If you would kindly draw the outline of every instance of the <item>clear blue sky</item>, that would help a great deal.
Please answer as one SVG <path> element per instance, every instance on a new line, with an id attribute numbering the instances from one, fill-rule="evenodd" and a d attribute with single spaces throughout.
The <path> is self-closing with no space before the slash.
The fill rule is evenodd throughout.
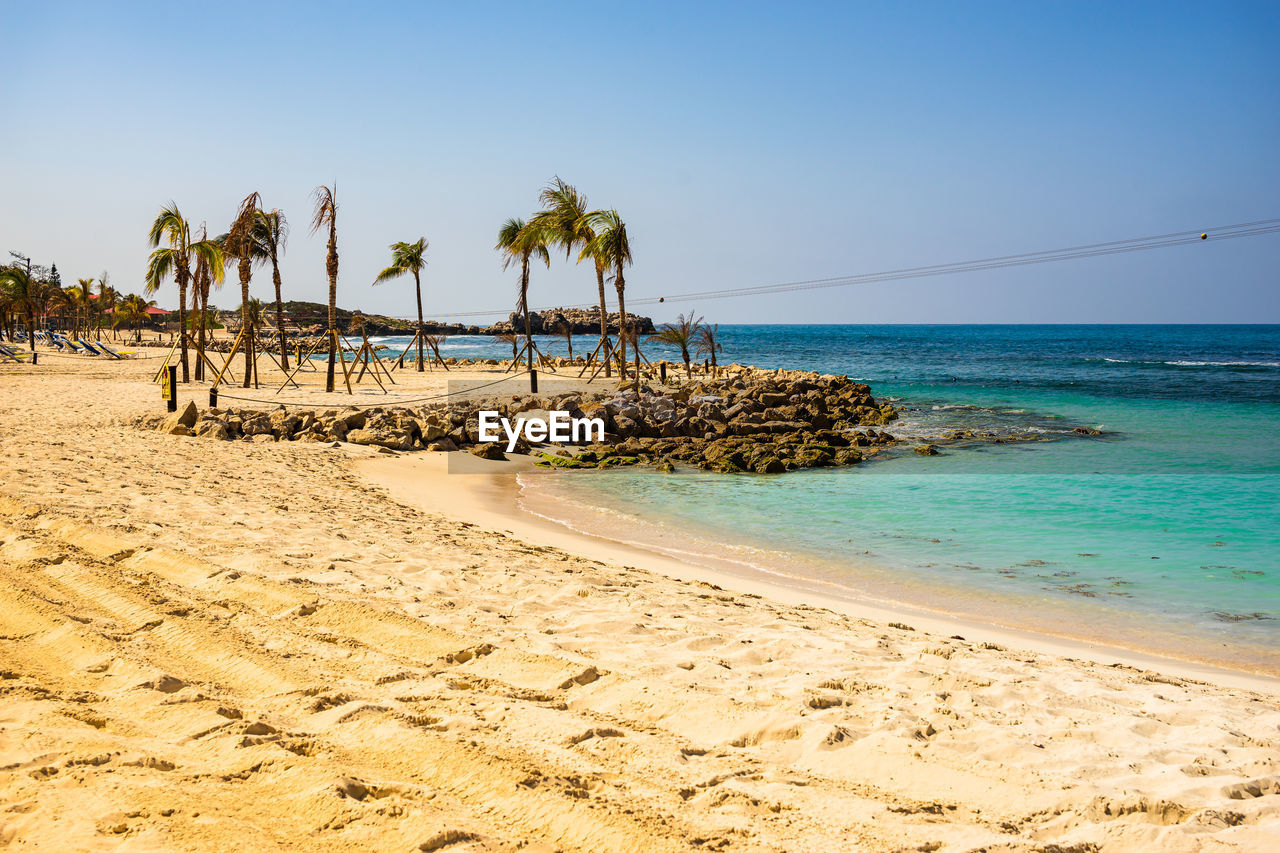
<path id="1" fill-rule="evenodd" d="M 627 220 L 636 258 L 627 293 L 639 297 L 941 263 L 1280 216 L 1280 3 L 560 4 L 4 3 L 0 9 L 5 45 L 0 94 L 7 120 L 0 148 L 0 250 L 19 249 L 58 266 L 66 283 L 109 269 L 117 288 L 141 290 L 147 225 L 170 198 L 192 219 L 225 231 L 239 199 L 254 190 L 289 216 L 294 230 L 283 272 L 287 297 L 324 301 L 324 241 L 307 233 L 312 188 L 337 180 L 340 205 L 340 305 L 393 314 L 412 313 L 411 283 L 370 286 L 393 241 L 426 236 L 431 244 L 424 296 L 428 315 L 512 306 L 516 282 L 491 248 L 502 220 L 534 211 L 540 186 L 557 173 Z M 804 294 L 709 302 L 691 307 L 719 322 L 1280 322 L 1279 235 L 1124 256 Z M 559 260 L 531 277 L 534 306 L 591 301 L 593 272 Z M 268 297 L 271 276 L 257 272 L 252 292 Z M 213 302 L 234 308 L 239 295 L 225 290 Z M 174 305 L 172 285 L 158 299 Z"/>

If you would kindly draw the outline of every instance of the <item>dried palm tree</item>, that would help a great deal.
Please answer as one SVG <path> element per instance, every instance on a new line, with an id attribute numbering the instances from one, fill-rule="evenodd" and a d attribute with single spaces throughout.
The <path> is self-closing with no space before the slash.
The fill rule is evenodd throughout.
<path id="1" fill-rule="evenodd" d="M 491 339 L 496 343 L 502 343 L 510 345 L 512 349 L 512 360 L 514 361 L 518 352 L 519 336 L 514 333 L 504 333 L 495 335 Z"/>
<path id="2" fill-rule="evenodd" d="M 275 311 L 278 334 L 282 368 L 286 373 L 289 369 L 289 364 L 282 306 L 282 286 L 278 260 L 280 254 L 286 249 L 289 227 L 285 215 L 278 208 L 271 211 L 257 211 L 253 232 L 253 238 L 258 248 L 258 253 L 271 263 L 275 296 Z"/>
<path id="3" fill-rule="evenodd" d="M 655 334 L 650 336 L 649 340 L 663 342 L 678 347 L 686 369 L 687 376 L 691 379 L 692 375 L 690 347 L 695 346 L 702 326 L 702 318 L 696 317 L 692 312 L 687 316 L 680 313 L 676 323 L 663 324 Z"/>
<path id="4" fill-rule="evenodd" d="M 329 285 L 328 300 L 328 327 L 330 340 L 326 388 L 327 393 L 334 391 L 334 374 L 337 355 L 336 320 L 336 294 L 338 270 L 338 256 L 336 238 L 336 216 L 338 208 L 336 201 L 336 184 L 332 188 L 324 186 L 317 187 L 313 194 L 314 208 L 311 230 L 313 234 L 324 228 L 328 228 L 328 242 L 326 264 Z"/>
<path id="5" fill-rule="evenodd" d="M 580 251 L 596 237 L 588 219 L 588 198 L 557 176 L 542 191 L 539 198 L 545 209 L 534 215 L 532 221 L 544 228 L 550 243 L 565 250 L 567 259 L 575 249 Z M 608 329 L 605 284 L 606 265 L 600 258 L 593 258 L 598 288 L 601 347 L 607 347 Z M 610 377 L 610 365 L 605 349 L 605 375 Z"/>
<path id="6" fill-rule="evenodd" d="M 550 259 L 545 230 L 538 225 L 527 223 L 518 218 L 510 218 L 501 226 L 495 248 L 502 253 L 504 271 L 513 263 L 520 262 L 521 272 L 518 295 L 517 312 L 523 316 L 528 369 L 533 371 L 533 347 L 528 303 L 529 263 L 531 257 L 536 257 L 549 267 Z"/>
<path id="7" fill-rule="evenodd" d="M 568 359 L 573 360 L 573 349 L 572 345 L 573 329 L 572 325 L 561 313 L 557 318 L 555 329 L 565 337 L 568 355 Z"/>
<path id="8" fill-rule="evenodd" d="M 625 286 L 624 267 L 633 261 L 625 224 L 615 209 L 593 211 L 585 215 L 586 225 L 593 229 L 594 237 L 581 249 L 580 258 L 589 257 L 613 272 L 611 277 L 618 297 L 619 307 L 619 328 L 621 333 L 628 328 L 625 306 Z M 625 335 L 620 335 L 619 358 L 620 373 L 625 377 L 626 368 Z M 639 380 L 637 374 L 636 385 Z"/>
<path id="9" fill-rule="evenodd" d="M 417 341 L 418 355 L 418 372 L 424 371 L 424 349 L 426 345 L 420 278 L 421 271 L 426 263 L 425 254 L 429 244 L 425 237 L 421 237 L 413 243 L 401 242 L 392 243 L 389 247 L 392 251 L 392 263 L 380 272 L 374 281 L 375 285 L 412 273 L 415 283 L 418 317 Z"/>

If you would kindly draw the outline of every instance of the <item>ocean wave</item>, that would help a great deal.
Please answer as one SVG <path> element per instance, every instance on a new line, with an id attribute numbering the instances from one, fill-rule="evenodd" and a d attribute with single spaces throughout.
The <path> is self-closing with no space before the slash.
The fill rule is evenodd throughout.
<path id="1" fill-rule="evenodd" d="M 1273 368 L 1280 367 L 1280 361 L 1209 361 L 1187 360 L 1151 360 L 1119 359 L 1107 357 L 1087 358 L 1088 361 L 1102 361 L 1120 364 L 1157 365 L 1181 367 L 1266 367 Z"/>

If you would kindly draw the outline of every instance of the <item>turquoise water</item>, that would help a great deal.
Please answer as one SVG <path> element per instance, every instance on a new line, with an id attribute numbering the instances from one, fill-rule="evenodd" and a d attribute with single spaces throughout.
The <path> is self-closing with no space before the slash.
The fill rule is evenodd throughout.
<path id="1" fill-rule="evenodd" d="M 903 415 L 888 431 L 923 440 L 959 427 L 1036 432 L 1043 442 L 946 448 L 937 458 L 911 454 L 847 469 L 814 470 L 769 477 L 621 470 L 525 477 L 528 508 L 587 531 L 732 565 L 856 598 L 904 601 L 1001 623 L 1257 670 L 1280 673 L 1280 326 L 722 326 L 723 361 L 847 374 L 870 383 L 876 396 L 894 398 Z M 501 355 L 488 341 L 455 339 L 450 344 Z M 1101 438 L 1070 435 L 1078 425 L 1102 428 Z"/>

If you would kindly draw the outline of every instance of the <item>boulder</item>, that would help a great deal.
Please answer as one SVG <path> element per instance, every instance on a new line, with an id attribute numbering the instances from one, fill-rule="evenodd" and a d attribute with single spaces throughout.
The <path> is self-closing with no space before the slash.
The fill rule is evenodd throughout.
<path id="1" fill-rule="evenodd" d="M 198 416 L 198 411 L 193 401 L 189 401 L 186 406 L 167 416 L 161 424 L 160 430 L 166 434 L 183 435 L 190 435 L 192 429 L 196 424 Z M 178 426 L 185 428 L 185 432 L 175 431 Z"/>
<path id="2" fill-rule="evenodd" d="M 220 440 L 228 440 L 229 434 L 226 425 L 222 421 L 209 419 L 210 420 L 201 420 L 198 424 L 195 433 L 197 436 Z"/>
<path id="3" fill-rule="evenodd" d="M 471 454 L 483 459 L 492 460 L 504 460 L 507 458 L 500 445 L 495 442 L 484 442 L 472 446 L 469 450 Z"/>
<path id="4" fill-rule="evenodd" d="M 412 438 L 402 433 L 371 429 L 352 429 L 346 435 L 346 441 L 355 445 L 382 447 L 393 450 L 410 450 L 413 445 Z"/>

